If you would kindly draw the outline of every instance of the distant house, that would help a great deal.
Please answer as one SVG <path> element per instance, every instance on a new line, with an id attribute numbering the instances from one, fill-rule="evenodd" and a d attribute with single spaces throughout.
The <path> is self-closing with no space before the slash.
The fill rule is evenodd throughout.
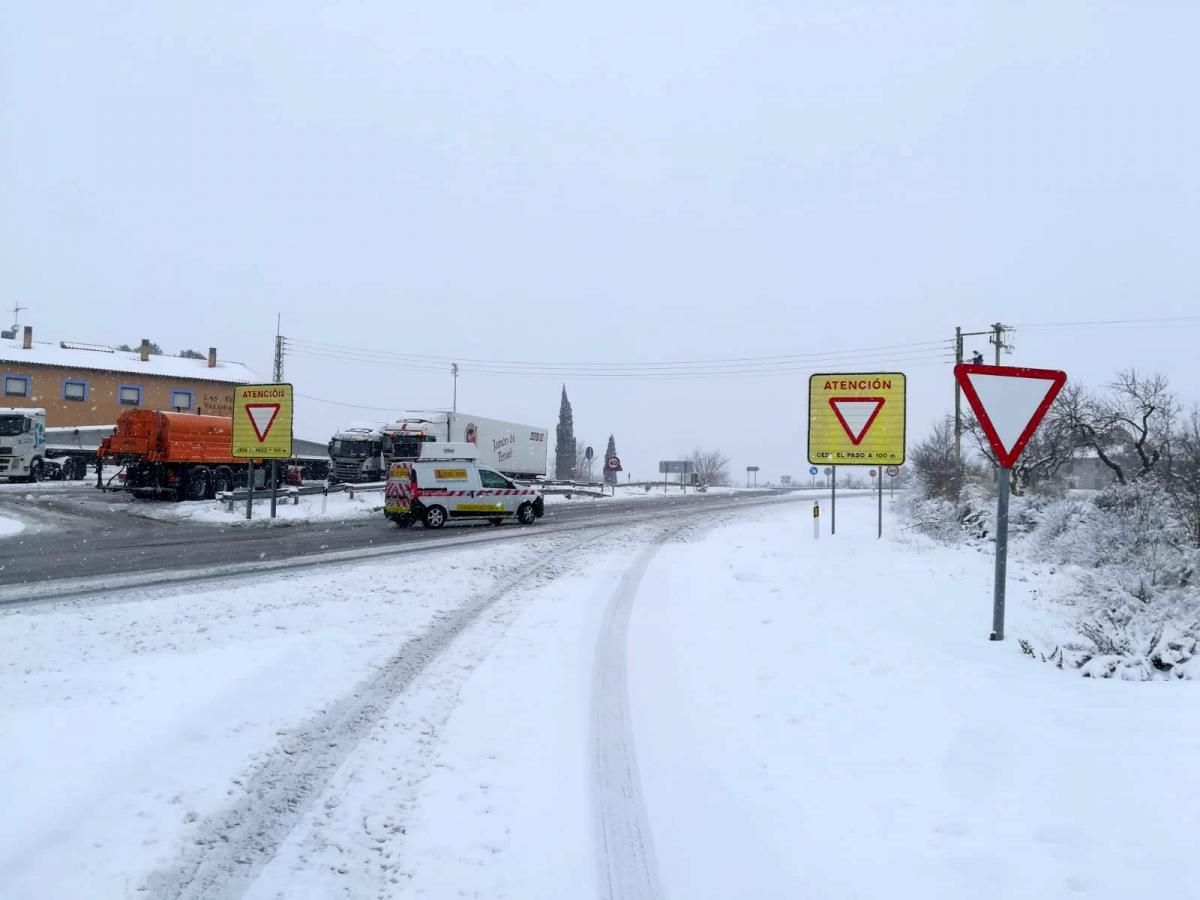
<path id="1" fill-rule="evenodd" d="M 232 416 L 233 392 L 235 385 L 260 382 L 260 378 L 244 364 L 218 360 L 216 348 L 210 348 L 205 359 L 150 354 L 150 342 L 144 339 L 138 351 L 122 351 L 106 346 L 63 341 L 58 343 L 34 342 L 32 328 L 26 325 L 20 338 L 7 331 L 0 342 L 0 407 L 46 408 L 48 427 L 114 424 L 122 411 L 139 408 Z"/>
<path id="2" fill-rule="evenodd" d="M 1058 477 L 1068 489 L 1101 490 L 1115 482 L 1113 472 L 1101 460 L 1094 450 L 1081 451 L 1058 471 Z"/>

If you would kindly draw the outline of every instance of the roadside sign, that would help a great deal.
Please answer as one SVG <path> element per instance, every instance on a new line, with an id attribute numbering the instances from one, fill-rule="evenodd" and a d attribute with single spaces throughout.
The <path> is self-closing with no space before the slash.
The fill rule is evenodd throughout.
<path id="1" fill-rule="evenodd" d="M 607 459 L 605 465 L 608 470 L 613 471 L 622 471 L 622 467 L 620 459 L 616 456 L 612 456 Z"/>
<path id="2" fill-rule="evenodd" d="M 592 446 L 588 446 L 585 450 L 585 458 L 589 461 L 593 459 L 594 453 Z"/>
<path id="3" fill-rule="evenodd" d="M 906 378 L 903 373 L 883 372 L 879 373 L 826 373 L 811 375 L 809 386 L 808 458 L 811 464 L 829 463 L 840 465 L 902 464 L 905 460 Z"/>
<path id="4" fill-rule="evenodd" d="M 874 469 L 870 469 L 872 470 L 869 470 L 869 477 L 874 478 L 876 477 L 877 473 L 878 472 Z"/>
<path id="5" fill-rule="evenodd" d="M 887 467 L 886 472 L 892 478 L 896 477 L 899 473 L 899 468 L 893 465 Z"/>
<path id="6" fill-rule="evenodd" d="M 833 471 L 832 467 L 825 467 L 823 471 L 824 475 L 828 476 L 832 475 Z"/>
<path id="7" fill-rule="evenodd" d="M 660 460 L 659 465 L 659 474 L 692 474 L 694 470 L 694 463 L 690 460 Z"/>
<path id="8" fill-rule="evenodd" d="M 974 363 L 955 365 L 954 374 L 978 419 L 992 449 L 999 467 L 997 483 L 996 549 L 993 600 L 993 621 L 990 640 L 1001 641 L 1004 637 L 1009 502 L 1011 471 L 1066 381 L 1066 373 L 1059 370 L 984 365 Z"/>
<path id="9" fill-rule="evenodd" d="M 812 476 L 816 476 L 820 470 L 815 466 L 811 466 L 808 473 Z"/>
<path id="10" fill-rule="evenodd" d="M 292 455 L 293 405 L 292 385 L 288 384 L 237 385 L 234 390 L 234 400 L 231 456 L 240 459 L 289 459 Z"/>
<path id="11" fill-rule="evenodd" d="M 1066 373 L 1058 370 L 1037 369 L 1018 367 L 961 364 L 955 367 L 955 375 L 991 446 L 1000 467 L 1008 470 L 1015 464 L 1066 381 Z"/>
<path id="12" fill-rule="evenodd" d="M 759 466 L 747 466 L 745 471 L 752 472 L 756 472 L 760 470 Z"/>

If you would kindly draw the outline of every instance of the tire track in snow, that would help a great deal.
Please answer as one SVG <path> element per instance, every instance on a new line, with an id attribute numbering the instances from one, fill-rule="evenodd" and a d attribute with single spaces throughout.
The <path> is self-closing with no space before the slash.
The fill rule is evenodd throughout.
<path id="1" fill-rule="evenodd" d="M 506 594 L 540 575 L 558 576 L 560 563 L 569 560 L 577 549 L 610 534 L 612 529 L 570 542 L 559 542 L 532 564 L 507 577 L 486 594 L 441 615 L 425 632 L 409 640 L 354 690 L 328 705 L 321 713 L 281 739 L 282 746 L 242 783 L 244 794 L 233 806 L 206 819 L 193 843 L 184 849 L 182 861 L 148 876 L 143 890 L 156 900 L 233 900 L 244 895 L 315 801 L 343 762 L 392 704 L 457 637 Z"/>
<path id="2" fill-rule="evenodd" d="M 658 900 L 662 895 L 637 767 L 628 691 L 627 638 L 632 608 L 642 578 L 656 553 L 679 529 L 665 531 L 639 555 L 620 580 L 604 614 L 596 653 L 593 683 L 593 713 L 596 773 L 594 785 L 596 806 L 599 861 L 602 883 L 602 896 L 610 900 Z"/>

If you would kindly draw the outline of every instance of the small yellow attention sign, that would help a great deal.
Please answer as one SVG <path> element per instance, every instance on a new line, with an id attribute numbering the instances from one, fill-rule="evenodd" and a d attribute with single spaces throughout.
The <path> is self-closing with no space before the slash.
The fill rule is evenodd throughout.
<path id="1" fill-rule="evenodd" d="M 905 462 L 906 378 L 903 373 L 832 373 L 811 375 L 810 380 L 809 403 L 808 458 L 811 465 L 901 465 Z"/>
<path id="2" fill-rule="evenodd" d="M 292 455 L 293 405 L 292 384 L 261 384 L 257 385 L 240 385 L 234 388 L 234 402 L 231 457 L 243 459 L 289 459 Z"/>
<path id="3" fill-rule="evenodd" d="M 443 469 L 439 468 L 434 470 L 434 475 L 436 480 L 467 480 L 467 471 L 463 468 L 455 468 Z"/>

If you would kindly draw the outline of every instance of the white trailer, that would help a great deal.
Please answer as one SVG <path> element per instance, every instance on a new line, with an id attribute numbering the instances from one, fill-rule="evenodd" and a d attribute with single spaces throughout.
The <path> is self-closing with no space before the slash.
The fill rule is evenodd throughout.
<path id="1" fill-rule="evenodd" d="M 477 448 L 479 464 L 514 478 L 532 478 L 546 476 L 548 436 L 547 428 L 497 420 L 463 413 L 436 411 L 410 413 L 403 419 L 386 427 L 385 431 L 392 435 L 392 459 L 417 458 L 422 454 L 415 444 L 431 441 L 474 444 Z"/>

